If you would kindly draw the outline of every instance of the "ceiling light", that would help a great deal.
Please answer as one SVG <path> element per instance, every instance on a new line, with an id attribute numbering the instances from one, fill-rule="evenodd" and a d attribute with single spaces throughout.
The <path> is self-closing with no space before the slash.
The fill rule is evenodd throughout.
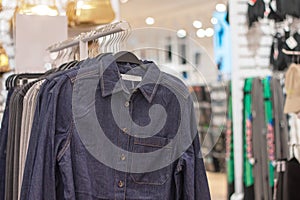
<path id="1" fill-rule="evenodd" d="M 225 4 L 217 4 L 216 7 L 216 11 L 221 12 L 225 12 L 226 10 L 227 9 Z"/>
<path id="2" fill-rule="evenodd" d="M 202 38 L 204 38 L 206 35 L 206 31 L 204 29 L 200 29 L 196 32 L 197 36 L 197 37 Z"/>
<path id="3" fill-rule="evenodd" d="M 127 3 L 129 1 L 127 0 L 120 0 L 121 3 Z"/>
<path id="4" fill-rule="evenodd" d="M 155 22 L 154 18 L 150 17 L 147 17 L 145 21 L 147 25 L 153 25 Z"/>
<path id="5" fill-rule="evenodd" d="M 37 5 L 31 8 L 31 12 L 36 15 L 45 16 L 45 15 L 50 16 L 56 16 L 58 15 L 58 11 L 49 7 L 45 5 Z"/>
<path id="6" fill-rule="evenodd" d="M 214 25 L 216 25 L 218 22 L 217 18 L 213 17 L 211 19 L 211 23 Z"/>
<path id="7" fill-rule="evenodd" d="M 184 29 L 181 29 L 177 31 L 177 35 L 179 38 L 183 38 L 186 37 L 187 33 Z"/>
<path id="8" fill-rule="evenodd" d="M 202 22 L 198 20 L 194 20 L 196 21 L 193 21 L 193 26 L 198 29 L 202 27 Z"/>
<path id="9" fill-rule="evenodd" d="M 214 34 L 214 29 L 210 28 L 207 28 L 205 31 L 205 36 L 210 37 L 212 37 Z"/>

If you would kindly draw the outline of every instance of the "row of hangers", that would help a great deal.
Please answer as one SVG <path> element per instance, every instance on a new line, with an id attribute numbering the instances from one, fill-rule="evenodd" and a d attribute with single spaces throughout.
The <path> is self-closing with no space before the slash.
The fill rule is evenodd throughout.
<path id="1" fill-rule="evenodd" d="M 69 69 L 76 66 L 79 62 L 78 54 L 80 53 L 80 40 L 86 40 L 88 47 L 87 51 L 89 57 L 97 58 L 102 53 L 113 52 L 117 63 L 129 63 L 136 64 L 144 68 L 140 59 L 136 55 L 131 52 L 127 51 L 120 51 L 122 46 L 126 41 L 131 33 L 129 29 L 122 30 L 118 29 L 113 30 L 117 25 L 124 22 L 118 22 L 120 23 L 111 24 L 84 34 L 83 33 L 78 36 L 58 43 L 53 45 L 47 49 L 51 53 L 58 52 L 57 56 L 54 60 L 56 67 L 51 69 L 44 73 L 32 73 L 14 74 L 8 77 L 6 81 L 6 89 L 7 89 L 19 86 L 29 82 L 29 80 L 35 80 L 48 75 L 54 72 L 65 70 Z"/>
<path id="2" fill-rule="evenodd" d="M 287 16 L 285 20 L 282 22 L 275 23 L 275 33 L 284 36 L 288 39 L 288 38 L 293 36 L 296 34 L 300 35 L 300 19 L 290 16 Z M 292 56 L 297 58 L 296 60 L 298 60 L 299 55 L 300 57 L 300 51 L 296 51 L 284 49 L 282 49 L 282 51 L 285 55 Z M 300 46 L 300 44 L 296 44 L 299 46 Z"/>
<path id="3" fill-rule="evenodd" d="M 116 54 L 117 62 L 126 62 L 133 63 L 141 65 L 141 61 L 132 53 L 127 51 L 121 51 L 124 47 L 130 35 L 131 31 L 130 26 L 128 22 L 121 21 L 116 23 L 107 25 L 91 31 L 86 33 L 82 33 L 75 37 L 65 41 L 60 42 L 51 46 L 47 50 L 51 53 L 58 52 L 58 54 L 54 61 L 54 66 L 56 62 L 61 63 L 63 61 L 76 60 L 80 60 L 84 59 L 88 57 L 94 57 L 102 53 L 111 52 Z M 81 44 L 83 40 L 87 47 L 84 52 L 81 48 L 86 47 Z M 84 54 L 86 55 L 79 55 Z"/>
<path id="4" fill-rule="evenodd" d="M 6 80 L 5 85 L 6 89 L 9 90 L 11 88 L 18 87 L 16 86 L 27 84 L 29 80 L 33 80 L 38 79 L 42 76 L 46 74 L 42 73 L 23 73 L 21 74 L 13 74 L 9 76 Z"/>

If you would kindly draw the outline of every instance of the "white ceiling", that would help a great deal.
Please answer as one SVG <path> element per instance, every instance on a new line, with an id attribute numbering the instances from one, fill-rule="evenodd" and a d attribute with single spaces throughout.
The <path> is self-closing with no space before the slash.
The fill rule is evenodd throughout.
<path id="1" fill-rule="evenodd" d="M 177 27 L 192 28 L 192 21 L 196 19 L 200 19 L 204 24 L 204 25 L 211 26 L 210 19 L 217 3 L 224 2 L 221 0 L 158 0 L 129 0 L 127 3 L 121 4 L 121 16 L 129 21 L 135 25 L 145 25 L 144 21 L 146 17 L 151 16 L 156 19 L 156 25 L 163 25 L 169 28 L 176 26 Z"/>
<path id="2" fill-rule="evenodd" d="M 149 16 L 155 18 L 155 24 L 151 26 L 162 27 L 174 30 L 185 29 L 191 37 L 195 38 L 208 52 L 213 57 L 213 43 L 212 38 L 208 38 L 200 39 L 195 37 L 197 29 L 192 26 L 193 20 L 199 20 L 203 23 L 203 28 L 208 28 L 213 26 L 210 21 L 215 10 L 216 4 L 220 3 L 224 3 L 227 1 L 225 0 L 162 0 L 128 0 L 128 3 L 120 3 L 121 19 L 127 20 L 131 25 L 134 28 L 146 27 L 145 19 Z"/>

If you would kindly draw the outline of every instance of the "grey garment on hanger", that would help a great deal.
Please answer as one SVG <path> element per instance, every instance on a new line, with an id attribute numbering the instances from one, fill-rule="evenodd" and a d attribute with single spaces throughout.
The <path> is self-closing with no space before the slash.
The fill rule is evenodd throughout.
<path id="1" fill-rule="evenodd" d="M 284 100 L 283 89 L 278 78 L 272 78 L 271 83 L 272 94 L 272 99 L 274 119 L 275 147 L 276 157 L 277 167 L 276 165 L 275 179 L 277 180 L 277 184 L 274 187 L 274 198 L 279 200 L 286 199 L 286 194 L 284 188 L 284 176 L 286 172 L 286 161 L 288 157 L 288 127 L 287 116 L 283 113 L 284 107 Z"/>
<path id="2" fill-rule="evenodd" d="M 267 131 L 264 108 L 263 86 L 261 80 L 257 78 L 258 79 L 253 79 L 252 92 L 252 100 L 253 104 L 252 105 L 253 127 L 253 150 L 255 162 L 253 169 L 254 175 L 254 183 L 255 199 L 260 200 L 272 200 L 272 192 L 269 186 L 269 167 L 267 149 L 267 139 L 266 137 Z"/>
<path id="3" fill-rule="evenodd" d="M 11 115 L 9 119 L 9 126 L 7 146 L 7 151 L 6 170 L 7 168 L 6 176 L 6 180 L 5 199 L 8 200 L 18 200 L 18 196 L 19 192 L 18 193 L 19 183 L 19 168 L 20 148 L 21 150 L 20 143 L 20 137 L 22 125 L 23 99 L 27 92 L 36 81 L 27 84 L 21 87 L 16 89 L 16 93 L 12 102 L 12 106 Z"/>
<path id="4" fill-rule="evenodd" d="M 36 106 L 36 102 L 40 87 L 44 81 L 45 80 L 42 80 L 36 83 L 29 89 L 24 98 L 23 106 L 22 121 L 20 140 L 20 145 L 19 166 L 19 178 L 18 193 L 19 191 L 18 199 L 20 199 L 20 193 L 23 179 L 23 175 L 24 171 L 26 158 L 30 135 L 31 133 L 31 129 Z"/>
<path id="5" fill-rule="evenodd" d="M 277 78 L 272 78 L 271 83 L 273 97 L 272 95 L 273 106 L 274 120 L 275 135 L 276 153 L 276 160 L 287 159 L 288 157 L 288 126 L 287 117 L 284 113 L 283 111 L 284 107 L 284 100 L 283 89 L 280 83 L 280 80 L 276 79 Z"/>
<path id="6" fill-rule="evenodd" d="M 13 192 L 13 169 L 14 155 L 13 150 L 14 152 L 15 134 L 15 121 L 17 113 L 17 100 L 18 92 L 21 90 L 17 88 L 12 95 L 10 103 L 9 123 L 8 130 L 7 146 L 6 151 L 6 164 L 5 183 L 5 200 L 10 200 L 14 198 L 12 196 Z"/>

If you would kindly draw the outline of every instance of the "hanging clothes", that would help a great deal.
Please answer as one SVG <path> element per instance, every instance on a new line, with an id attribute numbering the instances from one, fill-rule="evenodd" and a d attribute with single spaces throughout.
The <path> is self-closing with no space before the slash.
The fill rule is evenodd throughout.
<path id="1" fill-rule="evenodd" d="M 231 51 L 231 42 L 230 44 L 231 38 L 230 33 L 230 28 L 229 24 L 226 19 L 227 14 L 226 13 L 218 12 L 214 12 L 213 17 L 217 19 L 218 23 L 215 24 L 214 27 L 215 32 L 214 37 L 214 53 L 215 61 L 217 64 L 220 71 L 225 74 L 230 74 L 231 72 L 232 67 L 231 55 L 230 57 Z"/>
<path id="2" fill-rule="evenodd" d="M 284 15 L 290 15 L 299 18 L 300 16 L 300 2 L 297 0 L 277 0 L 278 10 Z"/>
<path id="3" fill-rule="evenodd" d="M 232 94 L 231 92 L 232 88 L 230 83 L 228 98 L 228 107 L 227 118 L 226 137 L 226 155 L 227 167 L 227 171 L 228 195 L 228 200 L 234 192 L 234 151 L 233 146 L 234 148 L 233 137 L 233 129 L 232 110 Z"/>
<path id="4" fill-rule="evenodd" d="M 244 91 L 244 114 L 243 124 L 244 146 L 244 176 L 245 196 L 245 200 L 250 200 L 254 198 L 254 186 L 253 188 L 254 183 L 253 170 L 254 161 L 253 146 L 252 142 L 253 144 L 252 117 L 252 97 L 251 95 L 253 78 L 250 78 L 245 80 Z"/>
<path id="5" fill-rule="evenodd" d="M 287 38 L 279 33 L 277 33 L 273 39 L 273 43 L 271 47 L 270 62 L 272 64 L 273 70 L 277 71 L 281 71 L 285 70 L 288 66 L 288 63 L 286 62 L 287 58 L 285 57 L 287 57 L 282 51 L 283 48 L 286 40 Z"/>
<path id="6" fill-rule="evenodd" d="M 49 199 L 168 199 L 211 199 L 206 176 L 194 114 L 193 102 L 188 90 L 184 84 L 176 78 L 159 70 L 155 63 L 148 61 L 143 61 L 141 66 L 125 62 L 118 62 L 112 53 L 107 53 L 78 62 L 61 66 L 58 71 L 43 76 L 33 82 L 14 88 L 5 113 L 9 113 L 3 121 L 3 127 L 8 127 L 7 152 L 5 177 L 5 199 Z M 149 130 L 153 135 L 139 137 L 140 131 L 139 126 L 145 126 L 151 122 L 155 123 L 153 128 Z M 103 143 L 99 139 L 99 131 L 89 124 L 94 120 L 100 125 L 108 142 Z M 152 118 L 152 107 L 157 104 L 164 108 L 164 112 L 160 112 Z M 141 163 L 135 156 L 143 154 L 152 155 Z M 123 114 L 127 110 L 132 121 L 127 121 Z M 118 147 L 115 155 L 110 148 L 109 144 Z M 153 130 L 161 124 L 162 119 L 166 120 L 161 129 Z M 105 161 L 111 161 L 115 164 L 109 167 Z M 109 159 L 101 160 L 101 156 L 105 154 Z M 155 169 L 161 162 L 168 163 Z M 103 146 L 97 145 L 97 139 Z M 144 167 L 147 171 L 138 171 Z M 118 115 L 113 114 L 117 111 Z"/>
<path id="7" fill-rule="evenodd" d="M 264 18 L 264 14 L 266 9 L 265 8 L 265 4 L 263 0 L 249 0 L 248 3 L 248 23 L 249 27 L 252 27 L 254 23 L 254 22 L 258 21 L 259 18 Z"/>
<path id="8" fill-rule="evenodd" d="M 256 161 L 253 168 L 253 173 L 255 178 L 254 181 L 255 199 L 271 199 L 272 195 L 272 192 L 269 186 L 270 177 L 269 176 L 269 166 L 267 150 L 267 131 L 265 115 L 264 110 L 265 110 L 264 105 L 263 86 L 261 81 L 258 77 L 253 80 L 252 93 L 252 99 L 253 103 L 252 107 L 253 119 L 253 154 Z"/>
<path id="9" fill-rule="evenodd" d="M 283 114 L 284 106 L 284 100 L 283 89 L 281 85 L 280 80 L 276 78 L 272 78 L 271 82 L 272 98 L 274 121 L 275 144 L 276 146 L 275 150 L 276 152 L 276 170 L 274 184 L 274 199 L 286 199 L 284 196 L 284 177 L 286 165 L 286 161 L 288 157 L 288 129 L 287 116 Z"/>
<path id="10" fill-rule="evenodd" d="M 0 134 L 0 177 L 5 177 L 6 171 L 6 157 L 7 141 L 8 133 L 9 117 L 10 109 L 9 102 L 11 101 L 12 93 L 13 95 L 13 91 L 12 89 L 8 91 L 8 93 L 6 101 L 5 108 L 1 125 Z M 0 181 L 0 199 L 4 199 L 5 197 L 5 178 L 1 178 Z"/>
<path id="11" fill-rule="evenodd" d="M 288 199 L 289 188 L 286 186 L 290 180 L 291 188 L 296 186 L 297 181 L 297 177 L 294 177 L 289 180 L 288 176 L 292 176 L 291 172 L 287 173 L 289 161 L 287 162 L 289 148 L 288 147 L 288 139 L 290 134 L 290 142 L 294 143 L 298 143 L 296 139 L 291 140 L 291 136 L 296 134 L 297 128 L 288 129 L 287 117 L 284 113 L 284 103 L 283 82 L 282 78 L 275 78 L 281 74 L 276 75 L 276 77 L 256 78 L 245 78 L 243 104 L 243 148 L 244 162 L 243 166 L 244 198 L 249 200 L 258 199 Z M 290 160 L 292 171 L 297 168 L 294 160 Z M 227 134 L 227 145 L 229 144 L 228 140 L 234 140 L 230 134 Z M 232 105 L 228 104 L 228 113 L 230 114 Z M 295 158 L 299 155 L 295 150 Z M 231 127 L 228 123 L 226 127 Z M 229 146 L 226 147 L 228 152 Z M 230 123 L 230 119 L 226 122 Z"/>
<path id="12" fill-rule="evenodd" d="M 274 20 L 276 22 L 280 22 L 284 21 L 285 17 L 282 13 L 279 12 L 281 11 L 279 11 L 281 7 L 281 5 L 275 3 L 279 3 L 275 1 L 277 0 L 271 0 L 270 4 L 269 5 L 270 13 L 268 14 L 268 18 Z"/>
<path id="13" fill-rule="evenodd" d="M 268 77 L 262 80 L 263 84 L 264 102 L 266 126 L 267 127 L 267 131 L 266 135 L 267 143 L 268 161 L 269 165 L 269 186 L 273 192 L 274 182 L 274 177 L 275 157 L 275 135 L 274 130 L 273 111 L 273 107 L 271 99 L 272 95 L 271 87 L 270 82 L 271 77 Z"/>

